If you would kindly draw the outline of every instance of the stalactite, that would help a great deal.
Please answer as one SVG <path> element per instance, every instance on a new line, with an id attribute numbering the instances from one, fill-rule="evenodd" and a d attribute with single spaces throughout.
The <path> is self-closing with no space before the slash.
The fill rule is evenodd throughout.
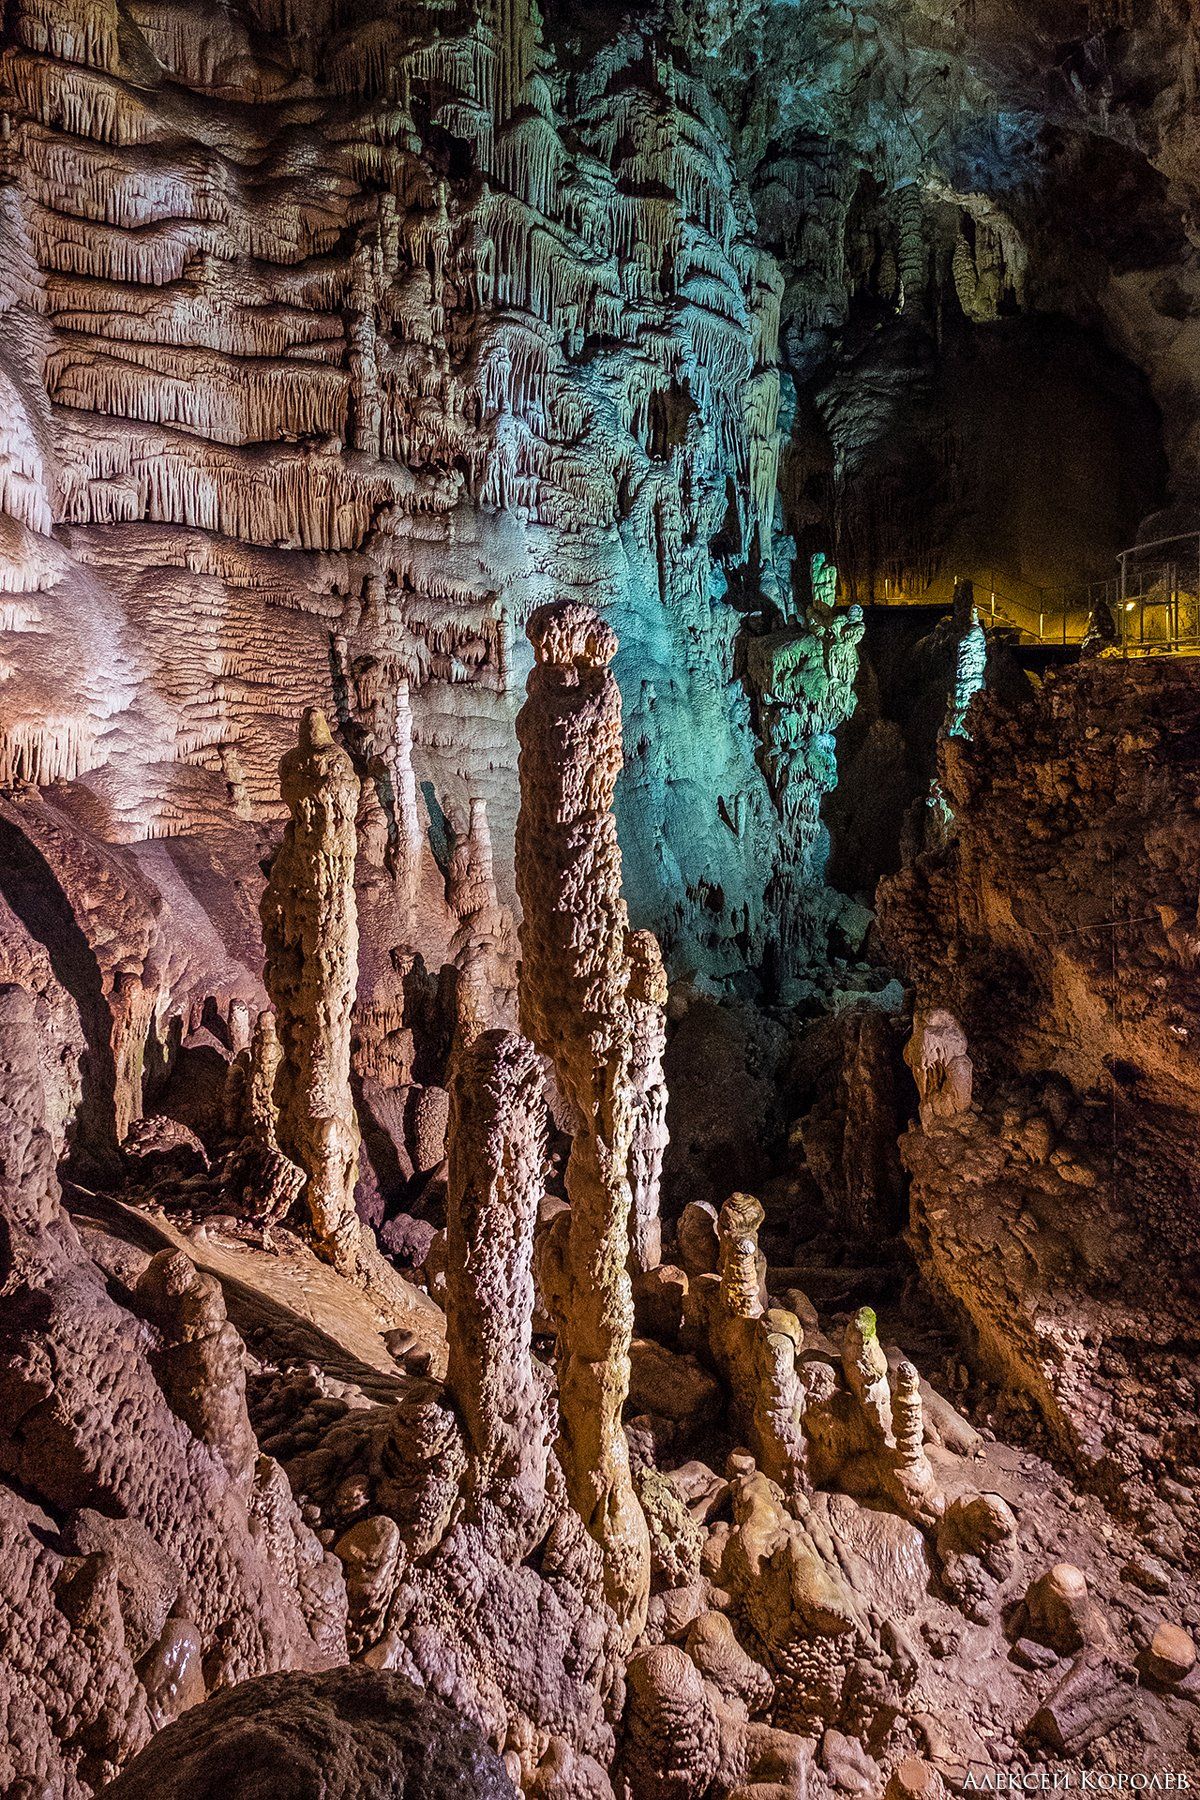
<path id="1" fill-rule="evenodd" d="M 299 374 L 291 363 L 252 363 L 243 357 L 223 361 L 216 356 L 177 347 L 161 360 L 148 352 L 144 361 L 98 354 L 94 344 L 56 351 L 48 363 L 46 379 L 51 396 L 62 405 L 182 428 L 218 442 L 236 444 L 309 437 L 344 439 L 347 435 L 349 388 L 347 377 L 339 370 L 314 368 Z"/>
<path id="2" fill-rule="evenodd" d="M 581 88 L 579 131 L 563 136 L 529 0 L 434 22 L 418 7 L 360 20 L 320 7 L 294 43 L 285 19 L 297 6 L 247 0 L 221 27 L 181 6 L 154 8 L 129 29 L 169 78 L 162 90 L 135 83 L 95 14 L 85 30 L 77 0 L 27 0 L 9 61 L 21 227 L 30 241 L 30 305 L 45 331 L 35 356 L 54 404 L 30 445 L 6 461 L 11 512 L 36 533 L 65 522 L 81 555 L 100 556 L 134 634 L 154 635 L 154 676 L 128 684 L 130 719 L 87 723 L 80 756 L 14 719 L 8 734 L 12 767 L 75 773 L 141 746 L 143 706 L 157 719 L 155 794 L 114 802 L 131 837 L 187 832 L 197 821 L 196 770 L 228 776 L 228 745 L 238 744 L 237 808 L 259 819 L 276 804 L 261 724 L 302 700 L 274 613 L 286 609 L 324 624 L 328 579 L 314 559 L 363 556 L 404 576 L 388 654 L 421 697 L 423 751 L 452 751 L 477 797 L 504 753 L 503 723 L 487 709 L 486 743 L 466 741 L 467 691 L 503 695 L 509 678 L 492 596 L 516 581 L 515 617 L 544 597 L 552 560 L 571 595 L 591 596 L 615 532 L 629 545 L 631 593 L 656 566 L 663 602 L 724 672 L 728 645 L 707 623 L 708 555 L 731 481 L 742 499 L 742 555 L 771 536 L 776 462 L 779 277 L 758 249 L 718 105 L 669 55 L 620 50 L 609 81 Z M 373 727 L 390 862 L 421 842 L 406 774 L 390 766 L 378 720 Z M 433 163 L 418 123 L 434 94 L 439 128 L 472 144 L 473 179 Z M 134 533 L 157 569 L 180 570 L 172 603 L 157 572 L 139 591 L 105 547 Z M 752 776 L 749 735 L 726 719 L 721 753 Z M 489 520 L 515 521 L 529 546 L 519 568 Z M 689 414 L 679 443 L 662 415 L 682 385 Z M 184 537 L 227 566 L 195 569 L 172 548 Z M 501 888 L 511 876 L 508 823 L 501 814 L 495 851 Z M 234 546 L 279 554 L 271 572 L 237 563 Z M 280 132 L 259 137 L 257 103 L 282 106 Z M 255 643 L 264 682 L 228 646 L 235 635 Z M 203 622 L 206 695 L 195 695 L 196 619 Z M 213 131 L 232 86 L 251 103 Z M 760 861 L 770 852 L 747 832 L 737 856 Z M 0 559 L 0 588 L 24 591 Z M 713 929 L 735 956 L 730 919 Z M 719 691 L 696 669 L 715 715 Z"/>

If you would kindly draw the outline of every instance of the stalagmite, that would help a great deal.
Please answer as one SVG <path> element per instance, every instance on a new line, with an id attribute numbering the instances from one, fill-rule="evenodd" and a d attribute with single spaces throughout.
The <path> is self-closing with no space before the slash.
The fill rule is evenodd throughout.
<path id="1" fill-rule="evenodd" d="M 282 1058 L 276 1085 L 279 1104 L 279 1140 L 283 1150 L 306 1172 L 305 1195 L 318 1248 L 332 1263 L 354 1272 L 361 1233 L 354 1207 L 359 1135 L 350 1085 L 350 1026 L 357 976 L 358 935 L 354 880 L 359 783 L 349 757 L 335 744 L 323 712 L 311 707 L 304 715 L 298 747 L 285 755 L 280 766 L 281 790 L 292 816 L 272 865 L 261 909 L 266 955 L 264 979 L 276 1011 Z"/>
<path id="2" fill-rule="evenodd" d="M 918 1090 L 920 1121 L 924 1131 L 931 1131 L 967 1112 L 972 1103 L 973 1069 L 966 1036 L 954 1015 L 943 1008 L 920 1008 L 914 1013 L 912 1034 L 904 1051 L 904 1059 L 911 1071 Z"/>
<path id="3" fill-rule="evenodd" d="M 751 1195 L 736 1193 L 725 1202 L 719 1218 L 720 1289 L 709 1322 L 711 1352 L 732 1388 L 735 1420 L 746 1435 L 759 1467 L 780 1485 L 786 1497 L 793 1500 L 807 1485 L 803 1422 L 805 1396 L 795 1362 L 804 1334 L 795 1315 L 779 1308 L 766 1309 L 762 1289 L 764 1266 L 758 1247 L 758 1232 L 764 1216 L 761 1204 Z"/>
<path id="4" fill-rule="evenodd" d="M 401 677 L 396 683 L 394 734 L 388 758 L 391 774 L 395 815 L 395 839 L 392 851 L 393 870 L 404 906 L 410 908 L 415 904 L 419 874 L 422 834 L 418 809 L 416 780 L 413 768 L 413 720 L 408 679 Z"/>
<path id="5" fill-rule="evenodd" d="M 649 1596 L 649 1545 L 646 1524 L 632 1485 L 621 1412 L 628 1389 L 633 1310 L 628 1270 L 630 1205 L 629 1161 L 640 1100 L 633 1079 L 633 1021 L 630 1014 L 631 963 L 612 795 L 622 759 L 620 694 L 608 667 L 617 648 L 615 636 L 588 608 L 568 603 L 540 608 L 528 624 L 535 660 L 519 721 L 521 806 L 517 830 L 517 883 L 523 911 L 520 1004 L 523 1024 L 536 1046 L 553 1061 L 560 1090 L 571 1108 L 574 1134 L 566 1177 L 571 1210 L 563 1273 L 564 1308 L 558 1322 L 562 1455 L 572 1500 L 604 1554 L 606 1593 L 633 1636 L 640 1630 Z"/>
<path id="6" fill-rule="evenodd" d="M 231 1076 L 240 1072 L 241 1080 L 237 1122 L 244 1134 L 264 1143 L 276 1142 L 278 1123 L 278 1104 L 276 1098 L 276 1085 L 282 1054 L 273 1013 L 265 1008 L 257 1015 L 244 1065 L 231 1065 Z"/>
<path id="7" fill-rule="evenodd" d="M 265 1008 L 258 1014 L 249 1048 L 239 1053 L 230 1067 L 226 1093 L 226 1129 L 235 1142 L 222 1167 L 222 1179 L 242 1211 L 268 1226 L 285 1218 L 302 1195 L 305 1184 L 305 1171 L 283 1153 L 278 1142 L 279 1112 L 276 1090 L 283 1053 L 277 1034 L 274 1014 Z"/>
<path id="8" fill-rule="evenodd" d="M 550 1434 L 549 1373 L 532 1354 L 534 1228 L 543 1191 L 546 1144 L 546 1113 L 541 1062 L 530 1044 L 512 1032 L 485 1032 L 457 1058 L 451 1093 L 447 1213 L 446 1292 L 450 1385 L 464 1418 L 471 1457 L 469 1477 L 470 1505 L 489 1545 L 519 1563 L 532 1547 L 545 1514 L 547 1461 Z"/>
<path id="9" fill-rule="evenodd" d="M 861 1307 L 847 1323 L 842 1346 L 842 1366 L 849 1386 L 882 1442 L 890 1447 L 895 1444 L 887 1357 L 878 1337 L 875 1312 L 869 1307 Z"/>
<path id="10" fill-rule="evenodd" d="M 943 730 L 950 737 L 968 737 L 965 721 L 973 698 L 984 687 L 988 652 L 987 640 L 974 603 L 974 589 L 971 580 L 961 580 L 955 583 L 951 629 L 954 641 L 954 670 Z"/>
<path id="11" fill-rule="evenodd" d="M 631 1208 L 630 1227 L 630 1266 L 633 1273 L 647 1272 L 662 1263 L 662 1239 L 659 1198 L 663 1157 L 670 1137 L 666 1121 L 667 1095 L 663 1066 L 666 1038 L 667 980 L 657 939 L 648 930 L 631 933 L 628 944 L 631 966 L 629 1009 L 633 1032 L 630 1073 L 637 1095 L 630 1159 Z"/>
<path id="12" fill-rule="evenodd" d="M 459 919 L 465 921 L 481 914 L 495 913 L 497 905 L 491 840 L 485 800 L 474 796 L 470 801 L 468 830 L 455 840 L 447 886 L 449 904 Z"/>
<path id="13" fill-rule="evenodd" d="M 945 1503 L 924 1446 L 924 1413 L 917 1368 L 906 1360 L 900 1363 L 897 1373 L 893 1407 L 896 1452 L 889 1484 L 904 1512 L 923 1524 L 934 1524 L 944 1509 Z"/>

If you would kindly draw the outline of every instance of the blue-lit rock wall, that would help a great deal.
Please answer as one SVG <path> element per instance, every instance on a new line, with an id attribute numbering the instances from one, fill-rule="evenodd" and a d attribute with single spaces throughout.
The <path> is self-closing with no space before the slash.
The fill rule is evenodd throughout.
<path id="1" fill-rule="evenodd" d="M 148 10 L 123 32 L 99 12 L 86 30 L 68 0 L 21 0 L 9 12 L 6 78 L 10 91 L 6 369 L 13 389 L 8 447 L 4 704 L 0 724 L 6 778 L 67 785 L 104 835 L 134 843 L 278 816 L 276 765 L 305 703 L 330 705 L 387 801 L 411 763 L 423 801 L 416 822 L 435 854 L 466 834 L 472 801 L 485 805 L 501 899 L 511 900 L 515 717 L 527 664 L 523 621 L 545 599 L 574 595 L 602 607 L 619 630 L 629 749 L 621 814 L 634 916 L 659 928 L 678 966 L 726 976 L 757 957 L 780 832 L 733 652 L 739 623 L 724 570 L 770 563 L 778 449 L 779 271 L 756 245 L 754 215 L 713 93 L 653 33 L 615 35 L 564 86 L 529 5 L 424 15 L 386 8 L 354 27 L 316 0 L 299 31 L 287 8 L 247 4 L 224 39 L 181 3 Z"/>

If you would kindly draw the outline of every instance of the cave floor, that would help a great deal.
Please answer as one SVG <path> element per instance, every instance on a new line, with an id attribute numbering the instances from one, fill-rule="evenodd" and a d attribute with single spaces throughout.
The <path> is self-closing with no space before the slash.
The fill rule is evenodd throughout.
<path id="1" fill-rule="evenodd" d="M 180 1250 L 221 1283 L 229 1316 L 247 1343 L 251 1413 L 264 1448 L 279 1457 L 293 1482 L 314 1442 L 313 1412 L 287 1425 L 291 1443 L 271 1442 L 271 1408 L 277 1406 L 279 1386 L 306 1380 L 317 1405 L 357 1408 L 392 1404 L 446 1371 L 445 1319 L 439 1307 L 420 1289 L 407 1283 L 411 1306 L 387 1306 L 322 1262 L 296 1232 L 279 1227 L 268 1236 L 231 1218 L 170 1210 L 143 1194 L 137 1200 L 67 1188 L 73 1218 L 97 1262 L 120 1276 L 166 1246 Z M 1200 1767 L 1200 1672 L 1171 1694 L 1141 1686 L 1127 1715 L 1086 1750 L 1059 1757 L 1024 1731 L 1063 1670 L 1051 1657 L 1029 1665 L 1030 1644 L 1020 1637 L 1015 1596 L 983 1624 L 973 1623 L 940 1596 L 930 1568 L 924 1591 L 915 1597 L 911 1580 L 899 1567 L 879 1591 L 879 1607 L 899 1632 L 922 1641 L 921 1676 L 904 1707 L 952 1792 L 968 1791 L 998 1770 L 1093 1771 L 1099 1779 L 1153 1763 L 1185 1772 Z M 1082 1569 L 1116 1655 L 1127 1664 L 1146 1646 L 1165 1617 L 1200 1623 L 1200 1594 L 1148 1554 L 1132 1531 L 1035 1448 L 995 1435 L 986 1423 L 997 1396 L 976 1390 L 978 1431 L 956 1413 L 968 1454 L 931 1443 L 929 1454 L 947 1498 L 979 1492 L 1001 1496 L 1016 1514 L 1025 1580 L 1062 1562 Z M 927 1391 L 930 1377 L 944 1386 L 941 1338 L 918 1297 L 909 1293 L 886 1319 L 888 1334 L 916 1361 Z M 701 1436 L 689 1453 L 721 1464 L 720 1445 Z M 833 1493 L 814 1497 L 836 1526 L 843 1500 Z"/>

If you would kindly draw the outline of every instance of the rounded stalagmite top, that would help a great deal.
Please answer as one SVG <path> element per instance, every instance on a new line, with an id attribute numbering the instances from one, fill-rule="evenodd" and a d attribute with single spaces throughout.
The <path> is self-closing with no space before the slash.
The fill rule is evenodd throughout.
<path id="1" fill-rule="evenodd" d="M 320 707 L 313 706 L 305 709 L 302 719 L 299 734 L 299 747 L 306 751 L 323 749 L 332 747 L 334 743 L 333 735 L 325 713 Z"/>
<path id="2" fill-rule="evenodd" d="M 527 633 L 538 663 L 563 668 L 588 667 L 604 670 L 611 662 L 618 648 L 617 634 L 590 608 L 577 602 L 563 601 L 550 603 L 536 609 L 528 621 Z"/>

